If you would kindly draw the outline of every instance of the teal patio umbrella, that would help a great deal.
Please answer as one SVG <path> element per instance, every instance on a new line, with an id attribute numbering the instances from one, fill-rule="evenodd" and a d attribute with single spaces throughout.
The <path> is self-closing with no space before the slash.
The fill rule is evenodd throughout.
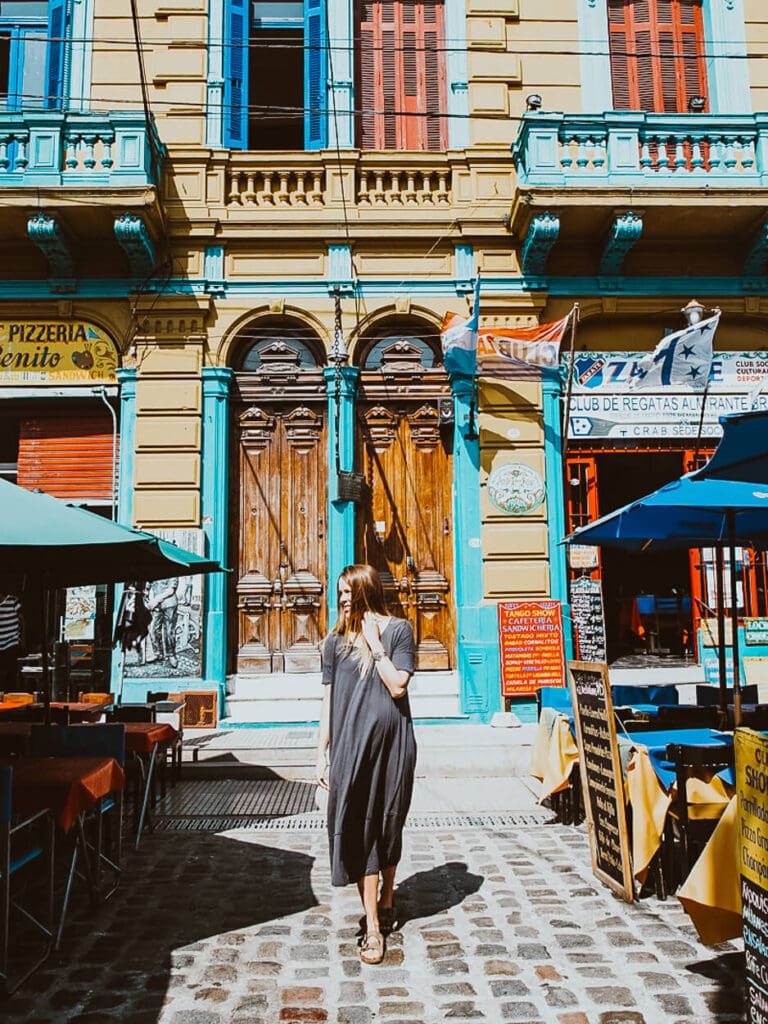
<path id="1" fill-rule="evenodd" d="M 43 586 L 44 613 L 48 606 L 47 593 L 57 588 L 96 584 L 110 584 L 137 580 L 146 581 L 226 570 L 217 562 L 193 553 L 143 531 L 124 526 L 40 492 L 32 492 L 0 479 L 0 575 L 27 575 L 39 578 Z M 44 629 L 43 654 L 43 691 L 46 704 L 50 702 L 46 625 Z"/>

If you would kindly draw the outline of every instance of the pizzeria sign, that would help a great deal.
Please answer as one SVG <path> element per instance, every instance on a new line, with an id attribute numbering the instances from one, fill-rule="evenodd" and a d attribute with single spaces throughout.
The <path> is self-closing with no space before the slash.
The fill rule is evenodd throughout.
<path id="1" fill-rule="evenodd" d="M 0 385 L 83 383 L 115 383 L 118 363 L 118 351 L 112 339 L 99 326 L 83 321 L 22 321 L 0 321 Z"/>

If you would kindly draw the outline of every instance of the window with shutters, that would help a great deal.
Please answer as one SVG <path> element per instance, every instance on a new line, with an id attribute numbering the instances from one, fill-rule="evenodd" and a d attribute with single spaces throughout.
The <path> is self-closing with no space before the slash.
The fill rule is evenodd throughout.
<path id="1" fill-rule="evenodd" d="M 384 150 L 445 150 L 447 141 L 444 4 L 438 0 L 358 0 L 357 22 L 358 26 L 356 99 L 358 146 L 363 149 Z"/>
<path id="2" fill-rule="evenodd" d="M 698 96 L 708 99 L 702 6 L 702 0 L 608 0 L 610 55 L 614 108 L 664 113 L 688 112 L 690 98 Z"/>
<path id="3" fill-rule="evenodd" d="M 60 107 L 62 99 L 64 53 L 66 30 L 66 5 L 64 0 L 4 0 L 0 5 L 0 103 L 4 109 L 12 111 Z"/>
<path id="4" fill-rule="evenodd" d="M 224 142 L 231 148 L 258 150 L 300 150 L 321 148 L 327 142 L 326 61 L 326 0 L 226 0 L 227 44 L 225 50 Z"/>

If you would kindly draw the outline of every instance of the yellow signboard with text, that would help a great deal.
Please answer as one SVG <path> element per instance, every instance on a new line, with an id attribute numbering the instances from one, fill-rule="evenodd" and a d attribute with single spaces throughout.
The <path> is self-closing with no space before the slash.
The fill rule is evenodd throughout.
<path id="1" fill-rule="evenodd" d="M 115 383 L 118 355 L 114 342 L 101 328 L 84 321 L 24 321 L 0 321 L 0 386 L 26 384 Z"/>

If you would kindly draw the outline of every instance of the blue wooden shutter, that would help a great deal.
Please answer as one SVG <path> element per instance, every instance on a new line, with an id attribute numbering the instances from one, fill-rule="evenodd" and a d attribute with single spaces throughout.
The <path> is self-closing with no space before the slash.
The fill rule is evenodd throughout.
<path id="1" fill-rule="evenodd" d="M 224 135 L 224 145 L 229 148 L 246 149 L 248 144 L 248 76 L 249 4 L 248 0 L 226 0 L 225 13 L 226 36 L 224 52 L 224 109 L 223 113 Z"/>
<path id="2" fill-rule="evenodd" d="M 65 37 L 67 31 L 66 18 L 66 0 L 49 0 L 48 9 L 48 45 L 46 75 L 46 94 L 44 106 L 48 109 L 56 109 L 62 106 L 63 92 Z"/>
<path id="3" fill-rule="evenodd" d="M 327 74 L 327 41 L 325 0 L 305 0 L 304 61 L 305 150 L 321 149 L 327 145 L 328 133 L 327 129 L 328 107 L 326 78 Z"/>

